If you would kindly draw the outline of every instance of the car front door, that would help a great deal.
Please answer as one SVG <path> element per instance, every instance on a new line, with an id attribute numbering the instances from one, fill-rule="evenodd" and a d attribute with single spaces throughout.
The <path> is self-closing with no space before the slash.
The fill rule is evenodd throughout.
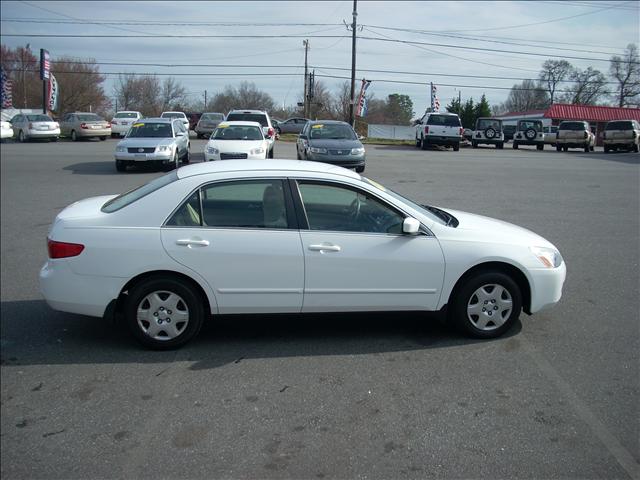
<path id="1" fill-rule="evenodd" d="M 215 292 L 219 313 L 287 313 L 300 312 L 303 299 L 304 261 L 297 224 L 293 212 L 288 184 L 281 179 L 274 178 L 217 182 L 204 185 L 189 197 L 170 218 L 161 231 L 163 245 L 168 254 L 177 262 L 197 272 L 204 277 Z"/>
<path id="2" fill-rule="evenodd" d="M 438 240 L 425 230 L 417 235 L 402 234 L 402 223 L 407 216 L 370 192 L 337 183 L 309 180 L 298 180 L 294 191 L 299 197 L 309 228 L 300 230 L 305 259 L 305 282 L 303 311 L 431 310 L 436 308 L 443 283 L 444 271 L 444 259 Z"/>

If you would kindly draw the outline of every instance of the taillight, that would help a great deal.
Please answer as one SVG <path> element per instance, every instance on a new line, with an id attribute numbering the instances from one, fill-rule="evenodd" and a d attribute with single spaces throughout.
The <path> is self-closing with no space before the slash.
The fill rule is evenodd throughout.
<path id="1" fill-rule="evenodd" d="M 268 130 L 267 136 L 270 138 L 272 138 L 274 136 L 275 132 L 274 128 L 270 127 Z"/>
<path id="2" fill-rule="evenodd" d="M 105 128 L 111 128 L 111 123 L 109 122 L 107 122 Z"/>
<path id="3" fill-rule="evenodd" d="M 459 131 L 459 135 L 462 136 L 464 132 L 464 131 L 463 127 L 460 127 Z"/>
<path id="4" fill-rule="evenodd" d="M 424 129 L 424 133 L 427 134 L 429 133 L 429 126 L 425 126 Z"/>
<path id="5" fill-rule="evenodd" d="M 49 258 L 53 259 L 62 258 L 72 257 L 77 256 L 84 250 L 84 245 L 80 244 L 61 242 L 54 241 L 48 238 L 47 241 Z"/>
<path id="6" fill-rule="evenodd" d="M 88 127 L 86 123 L 81 123 L 80 126 L 80 128 L 84 129 L 88 129 Z"/>
<path id="7" fill-rule="evenodd" d="M 117 121 L 113 120 L 111 121 L 111 125 L 116 125 L 118 124 Z"/>

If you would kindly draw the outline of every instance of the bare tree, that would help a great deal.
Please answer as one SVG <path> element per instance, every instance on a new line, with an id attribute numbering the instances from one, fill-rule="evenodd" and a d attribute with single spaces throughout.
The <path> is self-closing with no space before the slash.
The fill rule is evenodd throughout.
<path id="1" fill-rule="evenodd" d="M 332 110 L 336 119 L 341 120 L 347 122 L 349 121 L 349 107 L 351 98 L 350 97 L 350 81 L 345 81 L 339 88 L 337 94 L 334 98 L 333 106 Z"/>
<path id="2" fill-rule="evenodd" d="M 550 103 L 549 96 L 544 88 L 532 80 L 524 80 L 521 84 L 517 84 L 513 86 L 506 101 L 503 105 L 501 109 L 508 112 L 518 112 L 523 111 L 544 109 L 548 107 Z"/>
<path id="3" fill-rule="evenodd" d="M 638 53 L 638 47 L 634 44 L 629 44 L 626 49 L 623 57 L 615 56 L 611 56 L 610 74 L 618 83 L 617 91 L 615 93 L 616 103 L 621 107 L 633 105 L 637 105 L 640 101 L 640 59 Z"/>
<path id="4" fill-rule="evenodd" d="M 227 112 L 233 109 L 254 109 L 270 111 L 275 110 L 275 103 L 272 97 L 267 93 L 258 89 L 253 82 L 240 82 L 238 88 L 229 85 L 225 86 L 223 91 L 214 95 L 211 103 L 212 111 L 223 112 Z"/>
<path id="5" fill-rule="evenodd" d="M 576 69 L 571 73 L 570 78 L 575 83 L 571 88 L 571 93 L 567 93 L 562 99 L 568 103 L 587 105 L 593 105 L 597 104 L 600 98 L 608 94 L 606 87 L 606 76 L 597 70 L 590 67 L 584 70 Z"/>
<path id="6" fill-rule="evenodd" d="M 3 70 L 12 81 L 12 92 L 13 106 L 16 108 L 36 108 L 42 106 L 42 84 L 39 78 L 39 59 L 31 52 L 29 43 L 23 47 L 18 47 L 14 50 L 3 45 L 0 48 L 0 63 Z"/>
<path id="7" fill-rule="evenodd" d="M 172 77 L 167 77 L 162 84 L 159 101 L 162 111 L 170 110 L 171 108 L 175 108 L 176 104 L 184 103 L 186 96 L 186 89 Z"/>
<path id="8" fill-rule="evenodd" d="M 58 113 L 83 110 L 89 110 L 104 114 L 111 105 L 109 98 L 105 94 L 102 84 L 107 78 L 99 73 L 99 68 L 94 59 L 87 59 L 79 61 L 68 57 L 59 57 L 52 65 L 51 71 L 55 76 L 59 86 L 58 97 Z"/>
<path id="9" fill-rule="evenodd" d="M 558 84 L 565 80 L 571 75 L 573 68 L 571 64 L 565 60 L 548 60 L 543 63 L 541 73 L 540 71 L 539 78 L 540 82 L 544 85 L 549 95 L 551 104 L 554 103 L 555 97 L 555 93 L 558 88 Z"/>

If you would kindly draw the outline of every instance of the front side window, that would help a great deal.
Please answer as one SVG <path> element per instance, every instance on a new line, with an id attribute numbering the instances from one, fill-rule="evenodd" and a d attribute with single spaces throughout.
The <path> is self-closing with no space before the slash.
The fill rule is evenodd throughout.
<path id="1" fill-rule="evenodd" d="M 310 230 L 316 230 L 397 234 L 401 234 L 404 216 L 372 195 L 368 193 L 338 185 L 306 181 L 300 181 L 298 185 Z"/>
<path id="2" fill-rule="evenodd" d="M 249 180 L 215 183 L 204 186 L 197 192 L 186 200 L 168 221 L 166 225 L 175 226 L 196 226 L 226 228 L 277 229 L 289 229 L 283 181 L 278 179 L 266 179 L 264 180 Z"/>

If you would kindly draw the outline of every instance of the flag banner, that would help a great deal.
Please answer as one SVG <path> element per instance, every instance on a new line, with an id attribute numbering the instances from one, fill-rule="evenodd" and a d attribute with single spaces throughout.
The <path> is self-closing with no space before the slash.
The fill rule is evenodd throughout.
<path id="1" fill-rule="evenodd" d="M 48 80 L 50 76 L 50 55 L 48 51 L 44 49 L 40 49 L 40 80 Z"/>
<path id="2" fill-rule="evenodd" d="M 432 82 L 431 84 L 431 111 L 434 112 L 439 112 L 440 108 L 440 102 L 438 98 L 437 97 L 437 87 Z"/>
<path id="3" fill-rule="evenodd" d="M 57 111 L 58 107 L 58 103 L 59 89 L 57 81 L 52 73 L 50 75 L 48 86 L 47 109 L 50 111 Z"/>
<path id="4" fill-rule="evenodd" d="M 366 91 L 372 81 L 368 80 L 362 79 L 361 91 L 360 92 L 356 112 L 356 116 L 365 117 L 367 108 L 366 105 Z"/>
<path id="5" fill-rule="evenodd" d="M 0 69 L 0 102 L 1 108 L 12 108 L 12 80 L 8 78 L 8 77 L 4 71 Z"/>

